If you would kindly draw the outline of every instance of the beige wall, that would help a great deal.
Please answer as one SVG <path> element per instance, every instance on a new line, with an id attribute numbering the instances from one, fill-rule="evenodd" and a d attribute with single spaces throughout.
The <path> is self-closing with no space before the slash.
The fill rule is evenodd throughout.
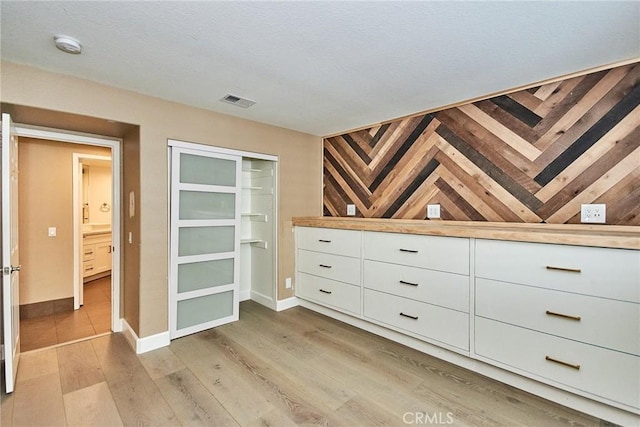
<path id="1" fill-rule="evenodd" d="M 2 102 L 86 115 L 140 125 L 140 187 L 138 203 L 140 211 L 140 235 L 133 238 L 140 240 L 139 322 L 138 335 L 143 337 L 166 331 L 168 327 L 168 266 L 167 251 L 168 245 L 167 138 L 269 154 L 279 156 L 280 173 L 279 178 L 280 197 L 279 218 L 279 272 L 278 283 L 280 299 L 291 296 L 293 292 L 284 289 L 284 277 L 294 277 L 294 256 L 291 220 L 292 216 L 322 215 L 322 160 L 321 141 L 319 137 L 236 118 L 146 96 L 71 77 L 55 74 L 16 64 L 1 63 Z"/>
<path id="2" fill-rule="evenodd" d="M 73 297 L 73 252 L 72 183 L 73 153 L 93 154 L 110 156 L 110 149 L 90 146 L 27 138 L 19 138 L 19 239 L 21 271 L 20 276 L 20 305 L 64 298 Z M 48 227 L 57 227 L 57 237 L 48 237 Z"/>
<path id="3" fill-rule="evenodd" d="M 106 224 L 111 223 L 112 187 L 112 183 L 111 168 L 99 166 L 90 165 L 84 167 L 84 175 L 87 175 L 86 203 L 88 203 L 89 210 L 88 211 L 89 217 L 88 223 L 95 223 Z M 102 206 L 107 203 L 108 209 Z"/>

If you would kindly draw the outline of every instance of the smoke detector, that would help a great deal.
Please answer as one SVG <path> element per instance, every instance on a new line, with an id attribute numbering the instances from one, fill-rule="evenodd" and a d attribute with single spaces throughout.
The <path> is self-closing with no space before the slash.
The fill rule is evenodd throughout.
<path id="1" fill-rule="evenodd" d="M 80 42 L 75 38 L 64 35 L 54 35 L 54 41 L 57 48 L 64 52 L 71 54 L 80 54 L 82 51 L 82 46 Z"/>
<path id="2" fill-rule="evenodd" d="M 220 101 L 235 105 L 243 108 L 247 108 L 255 104 L 256 102 L 251 100 L 234 95 L 230 94 L 228 94 L 221 98 Z"/>

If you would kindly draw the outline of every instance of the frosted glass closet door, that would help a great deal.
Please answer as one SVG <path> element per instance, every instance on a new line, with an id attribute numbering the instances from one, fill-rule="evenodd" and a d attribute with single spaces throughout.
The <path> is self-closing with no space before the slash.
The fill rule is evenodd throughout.
<path id="1" fill-rule="evenodd" d="M 233 321 L 238 319 L 239 263 L 239 242 L 241 157 L 208 152 L 204 146 L 203 151 L 172 147 L 171 182 L 171 294 L 170 327 L 171 337 L 175 338 Z"/>

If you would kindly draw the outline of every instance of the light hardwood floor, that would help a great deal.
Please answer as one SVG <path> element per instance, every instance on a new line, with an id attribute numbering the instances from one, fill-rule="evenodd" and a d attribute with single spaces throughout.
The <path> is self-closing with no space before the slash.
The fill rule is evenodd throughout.
<path id="1" fill-rule="evenodd" d="M 2 396 L 1 426 L 108 426 L 131 425 L 284 426 L 307 425 L 364 426 L 398 426 L 422 424 L 447 424 L 459 426 L 594 426 L 608 424 L 568 409 L 300 307 L 277 313 L 247 300 L 241 304 L 240 321 L 172 341 L 170 346 L 137 356 L 121 334 L 113 334 L 60 347 L 27 353 L 22 356 L 15 393 Z"/>

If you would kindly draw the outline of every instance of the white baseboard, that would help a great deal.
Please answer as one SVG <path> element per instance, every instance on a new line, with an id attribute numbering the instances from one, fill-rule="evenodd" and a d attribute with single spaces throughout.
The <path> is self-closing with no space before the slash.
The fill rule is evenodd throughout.
<path id="1" fill-rule="evenodd" d="M 251 291 L 251 300 L 256 302 L 264 306 L 273 310 L 275 310 L 275 303 L 273 299 L 264 295 L 254 291 Z"/>
<path id="2" fill-rule="evenodd" d="M 250 300 L 251 298 L 251 291 L 249 290 L 240 290 L 238 294 L 240 303 L 241 302 L 243 301 Z"/>
<path id="3" fill-rule="evenodd" d="M 122 318 L 123 330 L 124 336 L 137 354 L 141 354 L 160 348 L 170 345 L 170 336 L 168 331 L 142 338 L 139 338 L 135 332 L 127 322 Z"/>
<path id="4" fill-rule="evenodd" d="M 297 297 L 292 297 L 285 299 L 276 301 L 276 306 L 275 310 L 277 311 L 281 311 L 289 309 L 295 307 L 299 305 L 299 301 Z"/>

